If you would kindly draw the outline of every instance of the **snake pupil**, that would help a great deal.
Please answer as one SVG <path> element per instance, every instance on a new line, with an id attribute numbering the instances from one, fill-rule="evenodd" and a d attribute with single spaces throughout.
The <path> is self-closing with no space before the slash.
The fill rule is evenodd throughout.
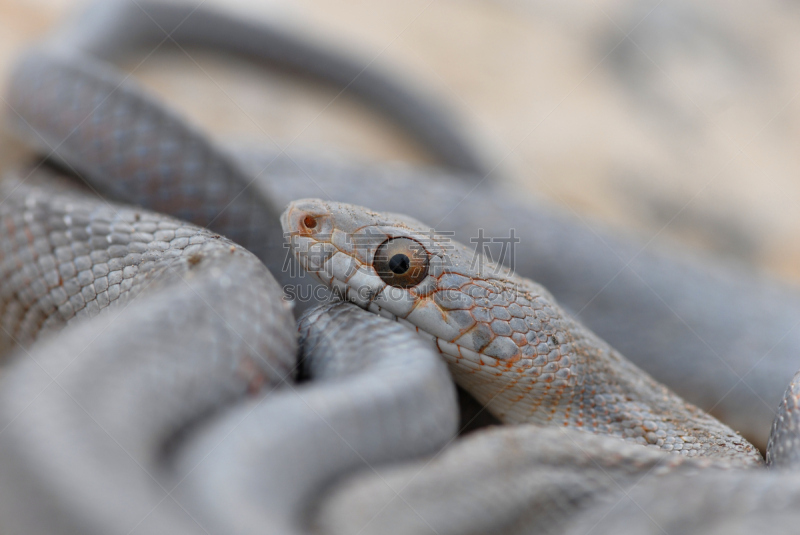
<path id="1" fill-rule="evenodd" d="M 410 264 L 410 260 L 408 256 L 404 254 L 395 254 L 389 261 L 389 267 L 392 272 L 396 274 L 401 275 L 408 271 Z"/>
<path id="2" fill-rule="evenodd" d="M 310 216 L 306 216 L 303 220 L 303 223 L 306 228 L 311 229 L 315 228 L 317 226 L 317 222 L 315 218 L 309 215 Z"/>

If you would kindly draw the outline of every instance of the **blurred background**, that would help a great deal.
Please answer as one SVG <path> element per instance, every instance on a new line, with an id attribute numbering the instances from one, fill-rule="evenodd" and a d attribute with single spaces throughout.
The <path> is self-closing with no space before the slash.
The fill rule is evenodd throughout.
<path id="1" fill-rule="evenodd" d="M 769 270 L 785 278 L 800 281 L 800 130 L 800 63 L 794 55 L 800 48 L 800 3 L 787 0 L 740 1 L 563 0 L 556 2 L 524 0 L 207 0 L 207 4 L 282 23 L 396 70 L 452 103 L 474 132 L 473 136 L 507 177 L 507 185 L 550 200 L 576 214 L 639 234 L 644 239 L 673 240 Z M 227 140 L 238 139 L 295 150 L 344 151 L 365 159 L 425 160 L 425 153 L 380 117 L 345 95 L 331 102 L 337 92 L 314 81 L 258 68 L 244 60 L 198 51 L 185 52 L 166 48 L 125 67 L 140 81 L 206 129 Z M 0 76 L 4 76 L 17 50 L 44 33 L 81 2 L 77 0 L 0 0 Z M 27 153 L 5 136 L 0 141 L 0 170 L 22 160 Z"/>

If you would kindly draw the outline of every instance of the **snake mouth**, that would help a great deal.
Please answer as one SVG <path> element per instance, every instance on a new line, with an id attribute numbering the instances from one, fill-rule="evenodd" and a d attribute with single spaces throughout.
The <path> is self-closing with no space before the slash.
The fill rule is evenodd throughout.
<path id="1" fill-rule="evenodd" d="M 383 308 L 373 301 L 365 308 L 369 311 L 397 322 L 415 332 L 431 342 L 449 365 L 459 365 L 467 373 L 473 374 L 477 372 L 484 372 L 501 366 L 501 361 L 490 356 L 482 354 L 463 346 L 434 335 L 404 318 L 399 317 L 388 310 Z"/>

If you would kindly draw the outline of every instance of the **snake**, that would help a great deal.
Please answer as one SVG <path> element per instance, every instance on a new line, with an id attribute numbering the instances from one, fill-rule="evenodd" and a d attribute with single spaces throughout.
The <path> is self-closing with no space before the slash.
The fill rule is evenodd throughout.
<path id="1" fill-rule="evenodd" d="M 777 357 L 762 369 L 752 365 L 753 354 L 785 341 L 784 356 L 792 353 L 784 328 L 798 312 L 792 289 L 668 249 L 642 254 L 633 242 L 613 237 L 615 258 L 595 254 L 609 242 L 549 208 L 510 200 L 499 190 L 486 190 L 480 180 L 489 173 L 446 114 L 396 80 L 341 59 L 273 27 L 263 28 L 201 7 L 143 2 L 97 4 L 83 21 L 23 55 L 11 75 L 6 98 L 17 133 L 105 196 L 148 209 L 113 204 L 65 181 L 49 164 L 7 178 L 4 241 L 4 330 L 17 350 L 0 387 L 4 423 L 0 485 L 8 532 L 218 532 L 302 531 L 317 509 L 322 528 L 356 517 L 328 504 L 347 503 L 347 491 L 326 503 L 320 492 L 360 465 L 367 484 L 377 479 L 392 489 L 391 499 L 419 514 L 374 464 L 427 454 L 443 446 L 454 433 L 454 398 L 439 358 L 443 355 L 454 378 L 501 419 L 521 426 L 476 435 L 413 473 L 447 473 L 447 457 L 467 456 L 454 473 L 475 493 L 498 481 L 474 475 L 508 459 L 508 436 L 551 447 L 516 450 L 523 461 L 552 461 L 564 476 L 567 457 L 588 457 L 599 468 L 625 465 L 629 479 L 672 464 L 680 472 L 718 464 L 726 473 L 674 479 L 689 486 L 722 477 L 746 482 L 728 487 L 733 494 L 761 476 L 729 467 L 759 465 L 758 450 L 729 427 L 682 400 L 612 349 L 621 339 L 650 365 L 680 372 L 670 383 L 701 392 L 727 384 L 695 371 L 720 361 L 713 347 L 701 359 L 666 321 L 658 335 L 639 328 L 662 314 L 624 280 L 587 322 L 612 345 L 575 320 L 544 287 L 481 258 L 491 277 L 470 267 L 475 255 L 465 247 L 429 235 L 430 228 L 410 218 L 327 201 L 295 201 L 309 195 L 307 179 L 349 201 L 376 206 L 382 203 L 440 225 L 449 216 L 496 228 L 523 223 L 537 230 L 537 247 L 516 271 L 532 273 L 574 306 L 597 289 L 596 283 L 622 262 L 645 275 L 642 283 L 687 299 L 669 313 L 700 322 L 702 332 L 731 363 L 748 362 L 760 381 L 747 384 L 759 398 L 777 399 L 797 366 L 790 357 Z M 260 173 L 265 168 L 212 141 L 110 66 L 117 55 L 164 38 L 165 30 L 180 44 L 203 43 L 289 65 L 354 90 L 419 136 L 450 170 L 370 166 L 269 154 L 260 160 L 297 169 Z M 306 251 L 291 244 L 301 263 L 320 275 L 309 254 L 316 243 L 331 272 L 321 280 L 369 312 L 342 303 L 309 310 L 299 328 L 309 350 L 302 358 L 311 380 L 307 387 L 291 387 L 294 326 L 276 283 L 257 257 L 281 279 L 284 248 L 276 214 L 289 200 L 294 202 L 282 218 L 288 232 L 305 240 Z M 768 456 L 775 467 L 792 455 L 792 387 L 783 399 Z M 565 511 L 596 501 L 596 481 L 573 478 L 560 486 Z M 424 281 L 400 281 L 390 254 L 381 279 L 372 264 L 380 247 L 400 247 L 399 265 L 424 274 Z M 387 345 L 375 346 L 384 336 L 416 370 L 378 359 Z M 504 504 L 530 516 L 531 493 L 519 492 Z M 467 514 L 459 525 L 448 507 L 437 509 L 444 524 L 480 530 Z M 738 415 L 753 431 L 771 423 L 752 423 L 761 406 Z M 500 299 L 496 318 L 475 301 Z M 315 366 L 315 350 L 343 367 Z M 355 354 L 373 355 L 376 363 L 345 364 Z M 731 509 L 706 507 L 711 523 Z M 421 195 L 391 195 L 413 184 Z M 410 289 L 422 284 L 432 293 L 423 299 Z M 367 510 L 374 491 L 352 506 Z M 553 494 L 561 476 L 540 491 Z M 225 313 L 202 313 L 210 302 Z M 607 437 L 574 430 L 589 426 Z M 276 473 L 276 485 L 258 473 Z M 220 488 L 233 499 L 219 502 Z M 723 407 L 734 413 L 740 399 Z"/>
<path id="2" fill-rule="evenodd" d="M 516 200 L 519 196 L 480 181 L 490 164 L 475 164 L 472 173 L 436 169 L 354 163 L 346 158 L 324 158 L 292 153 L 256 153 L 232 149 L 211 139 L 102 58 L 121 60 L 163 42 L 168 25 L 158 18 L 170 15 L 175 40 L 186 34 L 186 46 L 211 40 L 217 47 L 263 57 L 268 61 L 284 49 L 278 60 L 303 72 L 325 73 L 321 56 L 292 53 L 299 38 L 196 5 L 117 1 L 94 4 L 53 37 L 55 52 L 38 46 L 19 61 L 10 73 L 6 101 L 14 111 L 8 114 L 15 131 L 32 146 L 56 159 L 66 160 L 102 194 L 161 211 L 208 226 L 255 251 L 283 285 L 293 282 L 265 251 L 283 248 L 283 236 L 265 213 L 277 218 L 288 202 L 314 194 L 410 216 L 456 232 L 455 238 L 466 243 L 482 228 L 488 236 L 508 236 L 509 228 L 526 229 L 526 246 L 516 248 L 515 270 L 547 287 L 567 308 L 580 312 L 581 320 L 628 358 L 689 401 L 715 414 L 764 450 L 777 404 L 798 366 L 796 356 L 800 343 L 800 294 L 795 287 L 695 253 L 666 246 L 643 245 L 633 237 L 611 233 L 539 199 Z M 210 217 L 151 194 L 158 189 L 166 190 L 171 181 L 195 180 L 196 167 L 202 167 L 215 185 L 214 195 L 231 208 Z M 144 146 L 150 146 L 149 157 L 159 159 L 147 177 L 134 176 Z M 405 105 L 440 110 L 425 117 L 453 116 L 443 102 L 417 104 L 430 98 L 423 95 Z M 99 120 L 71 122 L 66 109 L 78 110 Z M 202 204 L 210 192 L 186 186 L 195 204 Z M 457 119 L 445 120 L 444 128 L 461 131 Z M 481 154 L 477 147 L 461 147 L 458 153 Z M 49 79 L 49 93 L 31 90 Z M 228 224 L 227 218 L 246 213 L 246 220 Z M 97 127 L 117 128 L 115 137 Z M 276 42 L 279 46 L 266 49 L 258 45 Z M 126 128 L 135 117 L 138 129 Z M 116 36 L 127 36 L 123 47 Z M 207 28 L 224 24 L 217 32 Z M 451 161 L 450 168 L 465 167 Z M 355 63 L 361 69 L 370 62 Z M 64 67 L 63 55 L 71 56 Z"/>

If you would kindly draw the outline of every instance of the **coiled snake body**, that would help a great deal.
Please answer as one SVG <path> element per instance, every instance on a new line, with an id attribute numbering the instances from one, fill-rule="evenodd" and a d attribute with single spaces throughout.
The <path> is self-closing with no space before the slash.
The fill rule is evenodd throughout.
<path id="1" fill-rule="evenodd" d="M 412 219 L 329 201 L 307 200 L 292 203 L 282 219 L 294 253 L 306 269 L 371 314 L 343 302 L 312 309 L 299 321 L 304 371 L 312 384 L 293 387 L 295 338 L 291 314 L 271 273 L 245 247 L 274 269 L 283 263 L 282 237 L 275 215 L 293 186 L 254 180 L 248 165 L 211 142 L 101 62 L 120 51 L 102 46 L 113 36 L 122 48 L 160 37 L 165 30 L 188 44 L 206 37 L 219 46 L 292 64 L 346 86 L 356 68 L 274 29 L 267 31 L 198 9 L 136 2 L 93 14 L 96 33 L 72 31 L 24 56 L 12 75 L 7 101 L 21 134 L 101 192 L 178 218 L 110 203 L 45 169 L 9 176 L 3 184 L 1 313 L 5 344 L 18 350 L 0 385 L 0 509 L 4 533 L 241 533 L 302 531 L 314 515 L 318 530 L 473 532 L 524 529 L 534 524 L 542 531 L 561 532 L 573 512 L 616 495 L 646 473 L 679 472 L 664 488 L 725 486 L 734 496 L 751 482 L 794 499 L 794 478 L 713 469 L 759 465 L 761 454 L 740 435 L 660 385 L 563 311 L 545 288 L 473 254 Z M 449 120 L 415 94 L 370 73 L 354 87 L 401 121 L 453 167 L 480 174 L 486 169 Z M 386 472 L 375 463 L 433 453 L 455 433 L 456 401 L 440 353 L 454 378 L 503 421 L 529 425 L 479 434 L 421 466 Z M 794 390 L 788 392 L 775 426 L 768 456 L 772 464 L 793 466 L 795 454 Z M 720 502 L 695 511 L 697 530 L 732 511 Z M 333 493 L 330 485 L 359 466 L 368 470 Z M 310 64 L 284 52 L 293 45 L 315 58 Z M 652 486 L 648 504 L 661 507 L 661 487 Z M 474 508 L 476 494 L 505 496 Z M 737 513 L 762 512 L 765 498 Z M 407 201 L 417 209 L 426 202 L 413 196 Z"/>

